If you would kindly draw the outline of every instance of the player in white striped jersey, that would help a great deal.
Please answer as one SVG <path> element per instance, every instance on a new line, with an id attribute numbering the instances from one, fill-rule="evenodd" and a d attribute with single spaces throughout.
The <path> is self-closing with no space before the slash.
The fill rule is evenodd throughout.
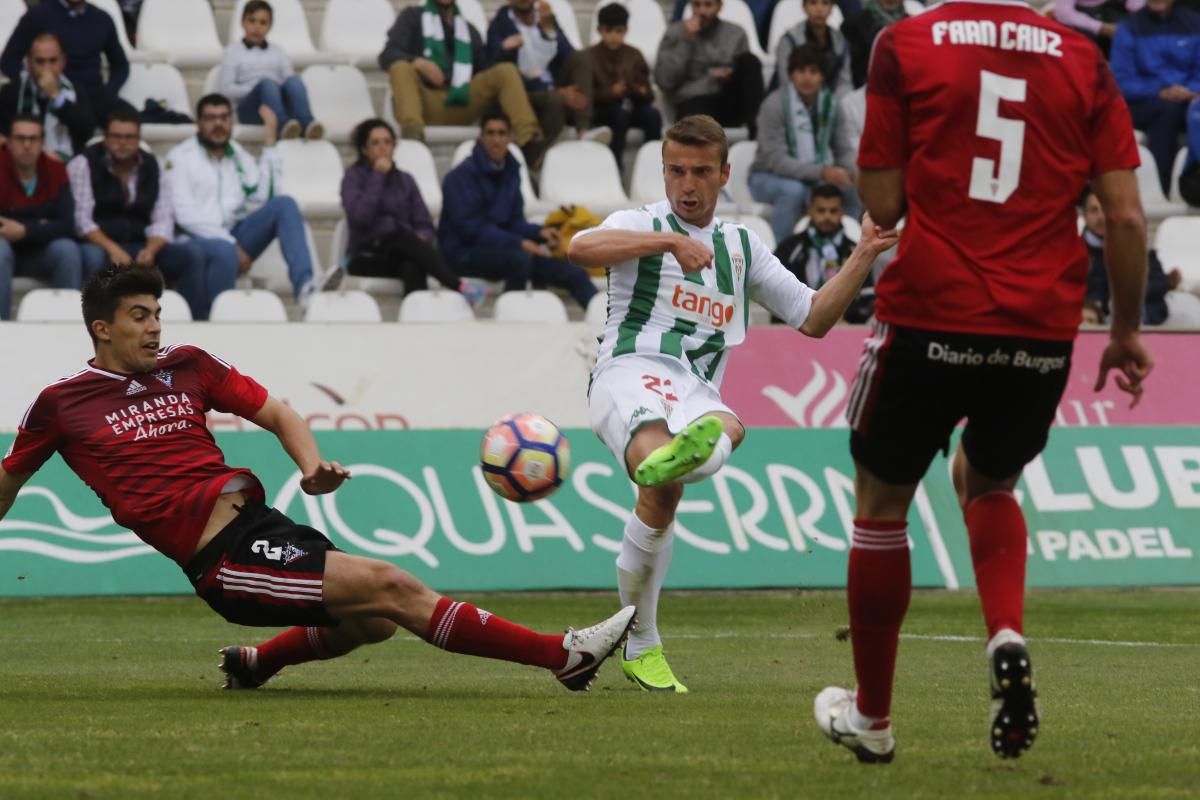
<path id="1" fill-rule="evenodd" d="M 666 134 L 662 150 L 667 201 L 612 214 L 601 226 L 575 235 L 568 250 L 571 261 L 586 267 L 609 268 L 609 312 L 588 394 L 593 429 L 639 485 L 637 504 L 627 523 L 616 569 L 622 601 L 637 605 L 639 618 L 621 660 L 626 676 L 646 691 L 686 692 L 666 662 L 657 626 L 657 601 L 671 559 L 674 515 L 685 485 L 714 475 L 744 437 L 744 429 L 732 410 L 722 403 L 719 388 L 730 349 L 744 340 L 751 298 L 806 335 L 819 338 L 832 328 L 858 293 L 876 256 L 896 243 L 895 231 L 881 232 L 866 217 L 861 241 L 840 272 L 817 292 L 804 285 L 746 228 L 714 217 L 719 191 L 729 181 L 728 146 L 723 128 L 709 116 L 690 116 L 678 121 Z"/>

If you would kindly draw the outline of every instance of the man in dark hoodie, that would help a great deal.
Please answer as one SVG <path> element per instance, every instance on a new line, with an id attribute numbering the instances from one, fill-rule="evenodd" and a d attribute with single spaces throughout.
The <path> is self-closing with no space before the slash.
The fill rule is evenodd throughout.
<path id="1" fill-rule="evenodd" d="M 484 114 L 481 124 L 481 136 L 470 157 L 446 174 L 443 186 L 444 204 L 438 227 L 438 240 L 443 255 L 459 275 L 505 281 L 505 291 L 526 289 L 530 281 L 565 288 L 584 309 L 597 291 L 584 269 L 550 256 L 550 248 L 557 244 L 558 234 L 555 229 L 531 224 L 525 219 L 520 182 L 520 164 L 507 149 L 512 136 L 509 118 L 500 111 Z"/>
<path id="2" fill-rule="evenodd" d="M 18 273 L 48 281 L 56 288 L 80 289 L 86 278 L 80 246 L 74 239 L 73 200 L 65 166 L 58 160 L 49 158 L 43 151 L 43 127 L 38 117 L 19 113 L 11 123 L 6 146 L 0 148 L 0 319 L 8 319 L 11 308 L 13 275 Z"/>

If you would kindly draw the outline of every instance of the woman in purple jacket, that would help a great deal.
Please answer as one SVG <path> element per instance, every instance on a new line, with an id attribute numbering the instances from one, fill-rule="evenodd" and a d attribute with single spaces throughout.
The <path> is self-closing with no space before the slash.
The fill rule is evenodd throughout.
<path id="1" fill-rule="evenodd" d="M 483 288 L 462 282 L 437 251 L 433 221 L 413 177 L 397 168 L 393 161 L 396 140 L 392 127 L 381 119 L 367 119 L 355 128 L 353 139 L 359 154 L 358 161 L 345 172 L 341 186 L 341 197 L 349 228 L 348 250 L 342 263 L 348 273 L 353 276 L 398 278 L 403 281 L 406 293 L 427 288 L 426 277 L 431 276 L 447 288 L 460 291 L 473 306 L 483 298 Z"/>

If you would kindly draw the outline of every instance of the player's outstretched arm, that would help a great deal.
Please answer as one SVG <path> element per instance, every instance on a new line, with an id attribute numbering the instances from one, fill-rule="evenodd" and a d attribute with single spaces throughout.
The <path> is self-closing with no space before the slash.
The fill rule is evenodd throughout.
<path id="1" fill-rule="evenodd" d="M 883 230 L 876 226 L 868 212 L 862 220 L 862 238 L 838 273 L 820 288 L 813 297 L 809 315 L 800 328 L 801 333 L 819 338 L 824 336 L 842 317 L 851 303 L 859 294 L 877 256 L 895 245 L 898 240 L 898 232 L 894 229 Z"/>
<path id="2" fill-rule="evenodd" d="M 3 519 L 11 508 L 21 488 L 33 474 L 14 474 L 6 471 L 0 466 L 0 519 Z"/>
<path id="3" fill-rule="evenodd" d="M 316 441 L 304 420 L 290 407 L 273 397 L 268 397 L 267 401 L 253 419 L 254 423 L 276 435 L 284 449 L 302 471 L 301 488 L 310 495 L 329 493 L 337 489 L 343 482 L 351 477 L 350 472 L 336 462 L 327 462 L 322 459 Z"/>
<path id="4" fill-rule="evenodd" d="M 573 263 L 586 268 L 606 268 L 613 265 L 649 256 L 670 253 L 674 256 L 685 273 L 695 272 L 712 265 L 713 254 L 709 249 L 689 237 L 671 232 L 647 232 L 610 229 L 596 231 L 573 237 L 568 248 L 568 259 Z"/>

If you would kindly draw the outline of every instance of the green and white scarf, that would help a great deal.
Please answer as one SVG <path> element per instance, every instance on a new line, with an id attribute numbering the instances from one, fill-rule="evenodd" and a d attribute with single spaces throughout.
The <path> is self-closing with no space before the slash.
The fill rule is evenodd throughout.
<path id="1" fill-rule="evenodd" d="M 815 105 L 817 119 L 813 121 L 810 111 L 790 81 L 783 99 L 787 140 L 789 155 L 803 162 L 825 165 L 832 163 L 830 143 L 834 126 L 835 105 L 833 92 L 827 87 L 821 87 Z"/>
<path id="2" fill-rule="evenodd" d="M 423 56 L 438 65 L 449 78 L 449 91 L 446 101 L 447 106 L 464 106 L 468 104 L 468 86 L 472 78 L 472 50 L 469 26 L 459 10 L 454 7 L 454 43 L 453 60 L 446 52 L 443 23 L 439 7 L 434 0 L 426 0 L 422 14 Z"/>
<path id="3" fill-rule="evenodd" d="M 824 237 L 811 223 L 806 230 L 807 237 L 811 243 L 808 255 L 808 262 L 805 268 L 806 282 L 811 289 L 818 290 L 839 271 L 842 265 L 839 250 L 844 240 L 844 232 L 840 229 L 831 237 Z"/>
<path id="4" fill-rule="evenodd" d="M 868 0 L 864 8 L 870 15 L 877 29 L 880 30 L 908 16 L 902 3 L 898 3 L 894 9 L 889 10 L 884 8 L 878 0 Z"/>
<path id="5" fill-rule="evenodd" d="M 44 139 L 44 151 L 60 154 L 67 161 L 74 153 L 74 147 L 69 129 L 54 112 L 53 108 L 42 109 L 40 100 L 41 90 L 28 71 L 22 71 L 21 75 L 17 106 L 17 112 L 37 116 L 43 119 Z M 60 94 L 66 102 L 76 102 L 77 96 L 73 85 L 64 75 L 59 77 Z"/>

